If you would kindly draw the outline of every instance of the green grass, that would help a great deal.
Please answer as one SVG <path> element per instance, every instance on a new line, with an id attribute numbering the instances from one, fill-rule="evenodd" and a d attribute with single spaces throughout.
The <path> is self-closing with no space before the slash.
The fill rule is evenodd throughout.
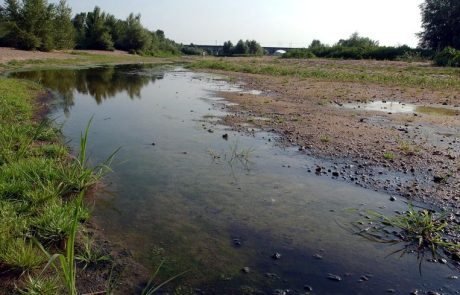
<path id="1" fill-rule="evenodd" d="M 114 153 L 103 163 L 95 167 L 89 167 L 86 160 L 86 148 L 90 123 L 82 134 L 79 157 L 70 157 L 69 150 L 63 145 L 59 131 L 48 121 L 37 121 L 35 115 L 35 97 L 43 90 L 38 84 L 7 78 L 0 78 L 0 255 L 0 265 L 4 271 L 17 274 L 18 291 L 23 294 L 51 294 L 55 287 L 60 290 L 64 285 L 69 290 L 75 275 L 71 265 L 75 259 L 70 253 L 69 245 L 79 223 L 89 218 L 89 213 L 77 196 L 96 183 L 108 170 Z M 55 256 L 60 261 L 61 269 L 65 275 L 65 284 L 50 285 L 53 280 L 46 276 L 37 276 L 37 271 L 45 266 L 47 259 L 45 253 L 51 249 L 58 252 L 67 238 L 66 256 Z M 44 247 L 44 251 L 40 251 L 40 247 Z M 25 277 L 29 277 L 23 283 Z"/>
<path id="2" fill-rule="evenodd" d="M 436 213 L 426 210 L 417 210 L 410 204 L 408 210 L 401 214 L 394 216 L 386 216 L 380 213 L 373 211 L 364 212 L 367 218 L 354 224 L 358 230 L 358 234 L 372 241 L 395 244 L 404 243 L 403 248 L 392 253 L 401 253 L 401 255 L 414 251 L 419 254 L 419 257 L 423 257 L 425 252 L 429 252 L 435 258 L 444 257 L 449 254 L 453 257 L 459 253 L 460 249 L 460 245 L 455 239 L 453 233 L 458 232 L 459 226 L 448 221 L 449 217 L 447 213 L 443 214 Z M 369 228 L 368 224 L 373 224 Z"/>
<path id="3" fill-rule="evenodd" d="M 385 152 L 383 155 L 384 159 L 389 160 L 391 160 L 395 158 L 395 157 L 394 153 L 390 152 Z"/>
<path id="4" fill-rule="evenodd" d="M 10 61 L 4 64 L 0 64 L 0 71 L 21 70 L 26 68 L 29 69 L 41 69 L 87 67 L 89 66 L 93 67 L 99 65 L 132 64 L 141 63 L 153 63 L 157 64 L 170 63 L 179 60 L 179 58 L 175 56 L 166 55 L 151 57 L 135 55 L 130 55 L 126 54 L 122 55 L 100 54 L 94 54 L 85 52 L 71 51 L 70 54 L 74 57 L 59 59 L 55 58 L 43 59 L 17 60 Z"/>
<path id="5" fill-rule="evenodd" d="M 185 66 L 194 69 L 209 69 L 218 70 L 275 76 L 281 76 L 301 78 L 311 78 L 328 81 L 371 83 L 393 86 L 423 87 L 431 89 L 440 90 L 448 89 L 455 90 L 460 90 L 460 70 L 456 69 L 450 69 L 425 66 L 390 66 L 382 63 L 380 66 L 374 66 L 370 63 L 366 64 L 352 64 L 342 63 L 332 60 L 324 61 L 320 64 L 312 62 L 299 64 L 290 62 L 286 62 L 282 63 L 273 61 L 265 61 L 255 64 L 239 59 L 222 60 L 214 59 L 206 59 L 193 62 Z"/>

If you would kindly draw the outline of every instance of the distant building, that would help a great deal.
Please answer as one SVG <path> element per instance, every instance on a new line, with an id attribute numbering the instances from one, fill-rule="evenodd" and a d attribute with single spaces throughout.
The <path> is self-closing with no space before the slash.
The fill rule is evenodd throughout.
<path id="1" fill-rule="evenodd" d="M 277 50 L 272 54 L 275 56 L 281 56 L 287 52 L 284 50 Z"/>

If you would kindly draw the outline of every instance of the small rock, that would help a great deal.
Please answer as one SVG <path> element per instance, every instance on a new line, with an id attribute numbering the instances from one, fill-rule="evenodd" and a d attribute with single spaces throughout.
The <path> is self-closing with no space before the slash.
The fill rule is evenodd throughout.
<path id="1" fill-rule="evenodd" d="M 277 252 L 273 254 L 272 257 L 273 259 L 278 260 L 281 258 L 281 254 Z"/>
<path id="2" fill-rule="evenodd" d="M 251 271 L 249 267 L 243 267 L 241 271 L 244 273 L 250 273 L 250 271 Z"/>
<path id="3" fill-rule="evenodd" d="M 307 285 L 305 285 L 304 288 L 304 290 L 308 292 L 312 292 L 313 290 L 313 288 L 311 286 Z"/>
<path id="4" fill-rule="evenodd" d="M 449 276 L 448 279 L 455 280 L 459 279 L 458 278 L 458 276 L 452 275 L 453 276 Z"/>
<path id="5" fill-rule="evenodd" d="M 157 144 L 154 142 L 152 142 L 151 145 L 154 146 Z"/>
<path id="6" fill-rule="evenodd" d="M 340 175 L 339 172 L 335 171 L 333 173 L 332 171 L 332 176 L 337 177 L 341 176 Z"/>
<path id="7" fill-rule="evenodd" d="M 326 277 L 330 280 L 338 282 L 343 280 L 342 279 L 340 276 L 332 274 L 328 274 L 328 277 Z"/>
<path id="8" fill-rule="evenodd" d="M 229 137 L 227 133 L 225 134 L 223 134 L 222 137 L 223 139 L 228 140 L 228 136 Z"/>
<path id="9" fill-rule="evenodd" d="M 441 259 L 439 259 L 438 262 L 442 264 L 447 264 L 447 260 L 443 258 Z"/>
<path id="10" fill-rule="evenodd" d="M 397 200 L 396 197 L 392 196 L 390 197 L 390 201 L 394 201 L 393 202 Z"/>
<path id="11" fill-rule="evenodd" d="M 394 289 L 387 289 L 386 292 L 389 293 L 396 293 L 396 290 Z"/>
<path id="12" fill-rule="evenodd" d="M 317 259 L 323 259 L 323 256 L 319 254 L 314 254 L 313 257 Z"/>

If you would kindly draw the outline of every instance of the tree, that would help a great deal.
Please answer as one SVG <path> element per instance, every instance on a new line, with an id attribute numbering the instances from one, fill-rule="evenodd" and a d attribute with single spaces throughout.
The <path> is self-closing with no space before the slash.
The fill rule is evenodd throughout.
<path id="1" fill-rule="evenodd" d="M 60 49 L 67 49 L 74 48 L 75 44 L 75 29 L 72 23 L 71 18 L 71 9 L 67 5 L 66 0 L 60 0 L 60 1 L 56 8 L 56 12 L 54 22 L 54 30 L 55 48 Z"/>
<path id="2" fill-rule="evenodd" d="M 87 13 L 86 20 L 85 30 L 86 48 L 92 49 L 105 50 L 114 50 L 114 44 L 110 34 L 106 25 L 106 20 L 107 16 L 100 8 L 96 6 L 92 12 Z"/>
<path id="3" fill-rule="evenodd" d="M 431 49 L 439 51 L 449 46 L 460 49 L 460 1 L 456 0 L 427 0 L 420 6 L 422 17 L 422 26 L 423 30 L 419 35 L 420 41 L 420 45 L 422 48 Z"/>
<path id="4" fill-rule="evenodd" d="M 248 53 L 252 55 L 263 55 L 264 53 L 264 51 L 260 44 L 255 40 L 248 40 L 247 39 L 246 44 L 248 48 Z"/>
<path id="5" fill-rule="evenodd" d="M 233 53 L 233 49 L 234 49 L 233 45 L 231 41 L 226 41 L 228 42 L 224 42 L 223 47 L 223 55 L 227 56 L 231 56 Z"/>
<path id="6" fill-rule="evenodd" d="M 379 45 L 378 41 L 375 41 L 367 37 L 362 37 L 356 32 L 349 37 L 349 39 L 341 39 L 337 44 L 338 46 L 349 47 L 359 47 L 363 48 L 370 47 L 376 47 Z"/>
<path id="7" fill-rule="evenodd" d="M 72 19 L 72 23 L 75 29 L 75 34 L 76 48 L 81 49 L 86 48 L 86 24 L 87 14 L 85 13 L 79 13 Z"/>
<path id="8" fill-rule="evenodd" d="M 233 54 L 242 55 L 244 55 L 249 53 L 249 49 L 247 45 L 243 40 L 239 40 L 235 47 L 233 51 Z"/>
<path id="9" fill-rule="evenodd" d="M 128 17 L 125 22 L 125 34 L 122 40 L 122 49 L 130 51 L 131 50 L 138 51 L 142 51 L 147 49 L 152 43 L 152 38 L 147 29 L 143 27 L 140 21 L 140 15 L 135 16 L 131 13 Z M 163 34 L 163 41 L 164 39 L 164 32 Z"/>

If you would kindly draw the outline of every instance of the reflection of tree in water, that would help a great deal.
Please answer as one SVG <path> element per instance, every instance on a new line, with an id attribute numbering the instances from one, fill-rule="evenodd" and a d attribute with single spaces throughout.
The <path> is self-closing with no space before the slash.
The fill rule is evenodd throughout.
<path id="1" fill-rule="evenodd" d="M 119 93 L 125 91 L 131 99 L 137 98 L 141 98 L 141 89 L 150 82 L 154 82 L 157 79 L 162 79 L 162 75 L 148 75 L 138 73 L 143 70 L 143 66 L 132 66 L 108 67 L 102 67 L 89 69 L 73 70 L 50 70 L 26 72 L 19 72 L 12 75 L 17 78 L 33 80 L 43 85 L 57 95 L 59 99 L 57 106 L 63 109 L 66 114 L 74 104 L 74 93 L 90 94 L 96 101 L 98 105 L 105 100 L 113 97 Z"/>

